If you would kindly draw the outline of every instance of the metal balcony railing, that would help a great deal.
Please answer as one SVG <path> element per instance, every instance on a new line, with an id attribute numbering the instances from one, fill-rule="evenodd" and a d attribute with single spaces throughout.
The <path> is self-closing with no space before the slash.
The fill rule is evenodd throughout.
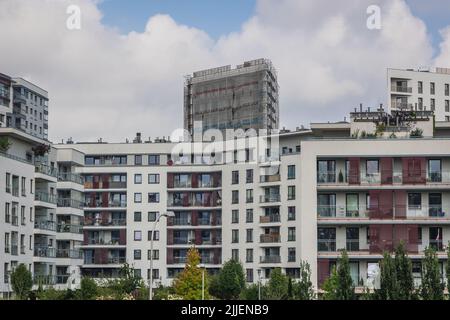
<path id="1" fill-rule="evenodd" d="M 54 195 L 39 191 L 38 190 L 35 194 L 35 200 L 38 201 L 44 202 L 56 205 L 57 203 L 57 197 Z"/>
<path id="2" fill-rule="evenodd" d="M 408 93 L 412 93 L 412 87 L 403 86 L 399 86 L 393 85 L 391 87 L 391 91 L 394 92 Z"/>
<path id="3" fill-rule="evenodd" d="M 280 242 L 280 235 L 278 234 L 261 234 L 260 237 L 260 242 L 263 243 L 276 243 Z"/>
<path id="4" fill-rule="evenodd" d="M 280 202 L 280 196 L 279 194 L 276 194 L 272 195 L 264 195 L 260 196 L 260 203 L 267 203 Z"/>
<path id="5" fill-rule="evenodd" d="M 269 214 L 271 215 L 260 216 L 260 223 L 276 223 L 281 221 L 281 216 L 278 214 Z"/>
<path id="6" fill-rule="evenodd" d="M 18 254 L 18 245 L 11 245 L 11 255 L 13 255 L 17 256 Z"/>
<path id="7" fill-rule="evenodd" d="M 68 224 L 61 223 L 57 225 L 57 232 L 60 233 L 67 233 L 78 234 L 82 234 L 82 225 Z"/>
<path id="8" fill-rule="evenodd" d="M 48 220 L 36 220 L 34 224 L 34 228 L 37 229 L 43 230 L 54 231 L 56 232 L 56 224 L 54 221 Z"/>
<path id="9" fill-rule="evenodd" d="M 360 250 L 360 243 L 359 239 L 347 239 L 346 242 L 346 249 L 347 251 L 351 251 L 356 252 Z"/>
<path id="10" fill-rule="evenodd" d="M 277 255 L 267 255 L 265 256 L 261 256 L 260 259 L 260 263 L 281 263 L 281 256 Z"/>
<path id="11" fill-rule="evenodd" d="M 38 173 L 39 173 L 56 178 L 58 175 L 58 173 L 57 168 L 51 167 L 49 165 L 41 163 L 39 163 L 35 165 L 35 172 Z"/>
<path id="12" fill-rule="evenodd" d="M 279 174 L 275 175 L 264 175 L 260 176 L 260 181 L 261 183 L 278 182 L 282 179 L 281 178 Z"/>
<path id="13" fill-rule="evenodd" d="M 56 258 L 62 258 L 77 259 L 81 259 L 83 258 L 83 254 L 81 250 L 71 249 L 57 249 L 56 252 Z"/>
<path id="14" fill-rule="evenodd" d="M 44 246 L 35 246 L 34 249 L 34 255 L 35 257 L 54 258 L 56 257 L 56 249 L 52 247 Z"/>
<path id="15" fill-rule="evenodd" d="M 336 240 L 334 239 L 319 239 L 318 242 L 318 251 L 321 252 L 332 252 L 336 251 Z"/>
<path id="16" fill-rule="evenodd" d="M 58 181 L 65 182 L 73 182 L 82 185 L 84 184 L 84 179 L 81 175 L 73 173 L 59 173 L 58 176 Z"/>
<path id="17" fill-rule="evenodd" d="M 81 209 L 85 206 L 84 205 L 83 201 L 75 199 L 69 198 L 58 198 L 57 202 L 57 206 L 60 207 L 73 208 L 77 209 Z"/>

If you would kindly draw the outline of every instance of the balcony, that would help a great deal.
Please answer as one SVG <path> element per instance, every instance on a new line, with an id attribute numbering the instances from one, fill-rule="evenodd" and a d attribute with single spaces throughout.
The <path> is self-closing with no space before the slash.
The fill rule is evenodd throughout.
<path id="1" fill-rule="evenodd" d="M 54 221 L 46 220 L 36 220 L 34 224 L 34 228 L 36 229 L 45 230 L 49 231 L 56 232 L 56 224 Z"/>
<path id="2" fill-rule="evenodd" d="M 51 258 L 55 258 L 56 256 L 56 249 L 52 247 L 44 246 L 36 246 L 35 244 L 34 251 L 34 256 L 36 257 Z"/>
<path id="3" fill-rule="evenodd" d="M 35 200 L 55 205 L 57 204 L 57 197 L 54 195 L 39 191 L 36 191 L 35 196 Z"/>
<path id="4" fill-rule="evenodd" d="M 281 221 L 281 216 L 278 214 L 270 214 L 272 215 L 260 216 L 260 223 L 277 223 Z"/>
<path id="5" fill-rule="evenodd" d="M 279 174 L 275 175 L 264 175 L 260 176 L 260 182 L 262 183 L 279 182 L 281 179 Z"/>
<path id="6" fill-rule="evenodd" d="M 265 256 L 261 256 L 260 259 L 260 263 L 281 263 L 281 256 L 277 255 L 267 255 Z"/>
<path id="7" fill-rule="evenodd" d="M 8 99 L 9 101 L 10 97 L 10 91 L 6 89 L 2 88 L 0 88 L 0 97 L 6 99 Z"/>
<path id="8" fill-rule="evenodd" d="M 185 256 L 174 256 L 173 259 L 173 263 L 176 264 L 185 264 L 187 260 L 187 257 Z"/>
<path id="9" fill-rule="evenodd" d="M 91 199 L 87 199 L 84 204 L 86 206 L 84 207 L 93 208 L 126 208 L 127 204 L 126 201 L 112 201 L 104 202 L 100 200 L 94 201 L 89 200 Z"/>
<path id="10" fill-rule="evenodd" d="M 260 203 L 271 203 L 280 202 L 280 196 L 279 194 L 276 194 L 272 195 L 266 195 L 260 196 Z"/>
<path id="11" fill-rule="evenodd" d="M 38 173 L 46 175 L 51 177 L 58 178 L 57 169 L 41 163 L 42 164 L 36 164 L 35 167 L 35 172 Z"/>
<path id="12" fill-rule="evenodd" d="M 413 107 L 412 103 L 409 103 L 394 101 L 391 102 L 391 107 L 397 109 L 404 109 L 411 110 Z M 420 106 L 419 107 L 420 109 Z"/>
<path id="13" fill-rule="evenodd" d="M 107 240 L 104 238 L 88 238 L 87 243 L 89 245 L 125 245 L 125 243 L 121 243 L 120 238 L 115 238 Z"/>
<path id="14" fill-rule="evenodd" d="M 443 243 L 443 240 L 430 239 L 429 242 L 429 247 L 434 249 L 436 251 L 440 252 L 445 251 Z"/>
<path id="15" fill-rule="evenodd" d="M 82 185 L 84 184 L 84 179 L 81 175 L 72 173 L 59 173 L 58 176 L 58 181 L 63 182 L 71 182 Z"/>
<path id="16" fill-rule="evenodd" d="M 80 200 L 69 198 L 58 198 L 57 202 L 57 206 L 60 207 L 72 208 L 79 209 L 83 209 L 84 205 L 84 203 Z"/>
<path id="17" fill-rule="evenodd" d="M 391 87 L 391 92 L 407 93 L 411 94 L 412 92 L 412 87 L 403 86 L 399 86 L 393 85 Z"/>
<path id="18" fill-rule="evenodd" d="M 318 242 L 318 251 L 321 252 L 335 252 L 336 250 L 336 240 L 334 239 L 319 239 Z"/>
<path id="19" fill-rule="evenodd" d="M 126 262 L 126 258 L 124 257 L 108 257 L 107 262 L 109 264 L 124 264 Z"/>
<path id="20" fill-rule="evenodd" d="M 362 218 L 369 218 L 369 210 L 365 207 L 350 207 L 330 205 L 318 205 L 317 209 L 318 217 L 321 218 L 334 218 L 341 219 Z"/>
<path id="21" fill-rule="evenodd" d="M 82 225 L 66 224 L 58 224 L 57 227 L 57 232 L 60 233 L 67 233 L 78 234 L 82 234 Z"/>
<path id="22" fill-rule="evenodd" d="M 346 250 L 350 252 L 355 252 L 360 251 L 359 240 L 360 239 L 347 239 L 346 242 Z"/>
<path id="23" fill-rule="evenodd" d="M 278 243 L 282 240 L 280 240 L 280 235 L 278 234 L 264 234 L 260 235 L 260 243 Z"/>
<path id="24" fill-rule="evenodd" d="M 172 226 L 190 226 L 192 223 L 191 219 L 189 218 L 172 218 L 170 221 Z"/>
<path id="25" fill-rule="evenodd" d="M 124 218 L 118 218 L 109 220 L 108 218 L 103 219 L 101 218 L 96 219 L 94 218 L 86 218 L 84 222 L 84 226 L 126 226 L 126 219 Z"/>
<path id="26" fill-rule="evenodd" d="M 82 259 L 83 257 L 82 251 L 81 250 L 69 249 L 57 249 L 56 252 L 56 258 L 60 258 L 77 259 Z"/>

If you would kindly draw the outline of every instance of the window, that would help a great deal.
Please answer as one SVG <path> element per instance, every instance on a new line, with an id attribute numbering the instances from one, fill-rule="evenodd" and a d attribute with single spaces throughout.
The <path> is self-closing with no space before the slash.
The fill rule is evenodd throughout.
<path id="1" fill-rule="evenodd" d="M 141 260 L 141 250 L 134 250 L 134 260 Z"/>
<path id="2" fill-rule="evenodd" d="M 450 94 L 450 85 L 449 84 L 445 84 L 445 96 L 449 96 Z"/>
<path id="3" fill-rule="evenodd" d="M 149 193 L 148 196 L 148 202 L 151 203 L 159 203 L 160 199 L 160 194 L 158 193 Z"/>
<path id="4" fill-rule="evenodd" d="M 357 227 L 349 227 L 347 228 L 346 229 L 346 250 L 349 251 L 359 251 L 359 228 Z"/>
<path id="5" fill-rule="evenodd" d="M 232 223 L 239 223 L 239 210 L 232 210 Z"/>
<path id="6" fill-rule="evenodd" d="M 295 165 L 289 165 L 288 168 L 288 174 L 287 179 L 295 179 L 295 169 L 296 171 Z"/>
<path id="7" fill-rule="evenodd" d="M 149 155 L 148 158 L 148 164 L 151 165 L 160 165 L 160 156 L 158 155 Z"/>
<path id="8" fill-rule="evenodd" d="M 153 222 L 156 221 L 158 213 L 159 212 L 148 212 L 148 220 L 149 222 Z"/>
<path id="9" fill-rule="evenodd" d="M 318 201 L 318 213 L 320 217 L 332 217 L 336 216 L 336 195 L 334 194 L 320 194 L 319 193 L 317 203 Z"/>
<path id="10" fill-rule="evenodd" d="M 5 182 L 6 186 L 6 193 L 11 193 L 11 177 L 10 173 L 6 173 L 6 178 Z"/>
<path id="11" fill-rule="evenodd" d="M 154 242 L 155 241 L 159 241 L 160 235 L 159 231 L 157 230 L 156 229 L 153 237 Z M 152 236 L 152 231 L 148 231 L 148 241 L 150 241 Z"/>
<path id="12" fill-rule="evenodd" d="M 233 229 L 232 232 L 232 243 L 238 243 L 239 241 L 239 230 L 235 229 Z"/>
<path id="13" fill-rule="evenodd" d="M 33 222 L 33 207 L 30 207 L 29 210 L 29 221 L 32 222 Z"/>
<path id="14" fill-rule="evenodd" d="M 159 250 L 155 249 L 153 251 L 153 260 L 159 260 Z M 151 250 L 148 250 L 147 255 L 147 259 L 150 260 L 150 258 Z"/>
<path id="15" fill-rule="evenodd" d="M 359 215 L 359 198 L 358 194 L 348 193 L 350 194 L 346 194 L 346 216 L 349 217 L 358 217 Z"/>
<path id="16" fill-rule="evenodd" d="M 232 260 L 239 261 L 239 250 L 237 249 L 232 249 Z"/>
<path id="17" fill-rule="evenodd" d="M 246 262 L 249 263 L 253 262 L 253 249 L 246 249 Z"/>
<path id="18" fill-rule="evenodd" d="M 22 196 L 26 196 L 26 179 L 27 178 L 23 177 L 21 179 L 21 194 Z"/>
<path id="19" fill-rule="evenodd" d="M 450 100 L 445 100 L 445 112 L 450 112 Z"/>
<path id="20" fill-rule="evenodd" d="M 318 183 L 335 183 L 336 181 L 336 170 L 335 161 L 333 160 L 319 160 L 317 163 L 317 179 Z"/>
<path id="21" fill-rule="evenodd" d="M 430 84 L 430 94 L 433 95 L 435 94 L 435 84 L 436 83 L 432 82 Z"/>
<path id="22" fill-rule="evenodd" d="M 421 193 L 408 193 L 408 209 L 412 210 L 421 209 Z"/>
<path id="23" fill-rule="evenodd" d="M 134 193 L 134 202 L 137 203 L 142 203 L 142 193 Z"/>
<path id="24" fill-rule="evenodd" d="M 33 190 L 33 184 L 34 180 L 32 179 L 30 179 L 30 192 L 32 195 L 34 191 Z"/>
<path id="25" fill-rule="evenodd" d="M 152 278 L 154 279 L 158 279 L 159 277 L 159 269 L 151 269 L 153 270 L 152 273 Z M 148 269 L 147 272 L 147 278 L 150 279 L 150 269 Z M 170 274 L 172 270 L 173 269 L 168 269 L 168 273 Z"/>
<path id="26" fill-rule="evenodd" d="M 247 229 L 246 232 L 246 242 L 250 243 L 253 242 L 253 229 Z"/>
<path id="27" fill-rule="evenodd" d="M 367 160 L 366 163 L 366 176 L 373 176 L 378 175 L 379 171 L 379 161 L 377 160 Z"/>
<path id="28" fill-rule="evenodd" d="M 232 171 L 232 184 L 239 184 L 239 171 Z"/>
<path id="29" fill-rule="evenodd" d="M 318 228 L 318 251 L 326 251 L 330 252 L 332 251 L 336 251 L 336 228 Z"/>
<path id="30" fill-rule="evenodd" d="M 423 93 L 423 83 L 422 81 L 418 81 L 418 93 L 421 94 Z"/>
<path id="31" fill-rule="evenodd" d="M 246 212 L 246 223 L 252 223 L 253 221 L 253 209 L 247 209 Z"/>
<path id="32" fill-rule="evenodd" d="M 5 223 L 9 223 L 11 222 L 10 207 L 10 203 L 5 203 Z"/>
<path id="33" fill-rule="evenodd" d="M 134 240 L 137 241 L 141 241 L 142 239 L 142 232 L 140 231 L 134 231 Z"/>
<path id="34" fill-rule="evenodd" d="M 135 162 L 134 160 L 135 165 L 142 165 L 142 155 L 135 155 Z"/>
<path id="35" fill-rule="evenodd" d="M 437 251 L 443 251 L 443 234 L 442 227 L 430 227 L 429 230 L 429 247 L 432 248 Z"/>
<path id="36" fill-rule="evenodd" d="M 149 174 L 148 177 L 148 183 L 151 184 L 159 184 L 160 182 L 160 175 L 158 174 Z"/>
<path id="37" fill-rule="evenodd" d="M 296 218 L 296 207 L 294 206 L 289 206 L 288 209 L 288 221 L 294 221 Z"/>
<path id="38" fill-rule="evenodd" d="M 246 183 L 253 183 L 253 169 L 247 169 L 246 172 Z"/>
<path id="39" fill-rule="evenodd" d="M 232 193 L 232 204 L 238 204 L 239 202 L 239 191 L 237 190 L 233 190 Z"/>
<path id="40" fill-rule="evenodd" d="M 246 203 L 253 203 L 253 189 L 247 189 L 246 192 Z"/>
<path id="41" fill-rule="evenodd" d="M 418 98 L 418 104 L 419 110 L 423 110 L 423 98 Z"/>
<path id="42" fill-rule="evenodd" d="M 442 176 L 441 169 L 442 171 L 441 164 L 441 160 L 439 159 L 432 159 L 428 160 L 428 175 L 429 175 L 428 179 L 432 182 L 441 182 L 442 180 Z"/>
<path id="43" fill-rule="evenodd" d="M 134 222 L 141 222 L 142 220 L 142 213 L 140 212 L 134 212 Z"/>
<path id="44" fill-rule="evenodd" d="M 289 227 L 288 230 L 288 241 L 295 241 L 296 239 L 296 228 L 294 227 Z"/>
<path id="45" fill-rule="evenodd" d="M 431 99 L 430 100 L 430 105 L 431 111 L 435 111 L 435 99 L 433 98 Z"/>
<path id="46" fill-rule="evenodd" d="M 288 262 L 295 262 L 296 260 L 296 249 L 294 248 L 288 248 Z"/>
<path id="47" fill-rule="evenodd" d="M 142 175 L 140 174 L 135 174 L 134 177 L 134 183 L 137 184 L 142 184 Z"/>
<path id="48" fill-rule="evenodd" d="M 255 280 L 253 280 L 254 278 L 253 269 L 246 269 L 246 282 L 252 283 Z"/>
<path id="49" fill-rule="evenodd" d="M 288 200 L 295 200 L 295 195 L 296 191 L 295 190 L 295 186 L 288 186 Z"/>
<path id="50" fill-rule="evenodd" d="M 442 209 L 442 194 L 440 193 L 430 193 L 429 196 L 429 216 L 432 217 L 443 217 L 445 214 Z"/>
<path id="51" fill-rule="evenodd" d="M 21 225 L 25 225 L 25 219 L 26 221 L 25 212 L 25 206 L 21 206 Z"/>

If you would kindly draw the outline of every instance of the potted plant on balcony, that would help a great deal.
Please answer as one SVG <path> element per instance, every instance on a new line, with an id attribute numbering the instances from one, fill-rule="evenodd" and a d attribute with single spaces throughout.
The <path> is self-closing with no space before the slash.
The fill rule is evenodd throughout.
<path id="1" fill-rule="evenodd" d="M 11 144 L 8 139 L 7 137 L 0 137 L 0 152 L 5 152 L 10 148 Z"/>
<path id="2" fill-rule="evenodd" d="M 32 148 L 32 152 L 33 151 L 35 156 L 38 157 L 43 156 L 49 152 L 50 150 L 50 146 L 46 144 L 40 144 Z"/>
<path id="3" fill-rule="evenodd" d="M 343 183 L 344 181 L 344 177 L 341 169 L 338 175 L 338 181 L 339 183 Z"/>
<path id="4" fill-rule="evenodd" d="M 423 130 L 419 128 L 416 128 L 410 132 L 410 138 L 422 138 L 423 136 Z"/>

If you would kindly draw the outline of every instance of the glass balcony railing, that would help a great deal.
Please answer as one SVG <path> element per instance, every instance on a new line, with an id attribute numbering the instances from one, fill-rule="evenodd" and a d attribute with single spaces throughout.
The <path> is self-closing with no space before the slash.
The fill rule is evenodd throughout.
<path id="1" fill-rule="evenodd" d="M 262 216 L 260 218 L 260 223 L 276 223 L 281 221 L 281 216 L 278 214 L 270 214 L 272 215 L 268 215 Z"/>
<path id="2" fill-rule="evenodd" d="M 56 232 L 56 224 L 54 221 L 46 220 L 36 220 L 34 224 L 34 228 L 37 229 L 43 230 L 52 231 Z"/>
<path id="3" fill-rule="evenodd" d="M 124 218 L 115 218 L 111 219 L 107 217 L 103 219 L 101 218 L 85 218 L 84 225 L 85 226 L 125 226 L 126 224 L 126 219 Z"/>
<path id="4" fill-rule="evenodd" d="M 380 218 L 381 211 L 385 217 L 390 217 L 393 219 L 450 219 L 450 207 L 445 207 L 441 205 L 422 205 L 418 206 L 408 205 L 397 205 L 385 206 L 381 208 L 367 208 L 363 206 L 358 207 L 352 206 L 347 207 L 343 206 L 327 205 L 319 205 L 317 208 L 317 213 L 319 218 L 334 218 L 338 219 L 361 218 Z"/>
<path id="5" fill-rule="evenodd" d="M 391 87 L 391 91 L 393 92 L 408 93 L 412 93 L 412 87 L 402 86 L 392 85 Z"/>
<path id="6" fill-rule="evenodd" d="M 278 194 L 275 194 L 271 195 L 264 195 L 260 196 L 260 203 L 267 203 L 280 202 L 280 195 Z"/>
<path id="7" fill-rule="evenodd" d="M 281 263 L 281 256 L 277 255 L 267 255 L 265 256 L 261 256 L 260 259 L 260 263 Z"/>
<path id="8" fill-rule="evenodd" d="M 71 249 L 57 249 L 56 252 L 56 258 L 61 258 L 78 259 L 82 259 L 83 257 L 82 251 L 81 250 Z"/>
<path id="9" fill-rule="evenodd" d="M 360 250 L 360 243 L 359 239 L 347 239 L 346 242 L 346 250 L 350 252 L 352 252 L 350 251 L 356 252 Z"/>
<path id="10" fill-rule="evenodd" d="M 57 197 L 54 195 L 39 191 L 36 191 L 35 196 L 35 200 L 38 201 L 44 202 L 56 205 L 57 203 Z"/>
<path id="11" fill-rule="evenodd" d="M 57 169 L 49 166 L 50 165 L 40 163 L 35 165 L 35 172 L 38 173 L 39 173 L 56 178 L 58 176 Z"/>
<path id="12" fill-rule="evenodd" d="M 58 176 L 58 181 L 65 182 L 71 182 L 76 183 L 82 185 L 84 184 L 84 179 L 81 175 L 73 173 L 59 173 Z"/>
<path id="13" fill-rule="evenodd" d="M 280 242 L 280 235 L 278 234 L 264 234 L 260 235 L 260 242 L 263 243 L 276 243 Z"/>
<path id="14" fill-rule="evenodd" d="M 75 199 L 69 198 L 58 198 L 57 202 L 57 206 L 60 207 L 73 208 L 77 209 L 81 209 L 85 206 L 84 205 L 83 201 Z"/>
<path id="15" fill-rule="evenodd" d="M 61 223 L 57 225 L 57 232 L 60 233 L 67 233 L 78 234 L 82 234 L 82 227 L 84 226 L 80 225 L 70 224 Z"/>
<path id="16" fill-rule="evenodd" d="M 318 242 L 318 251 L 321 252 L 335 252 L 336 250 L 336 240 L 334 239 L 319 239 Z"/>
<path id="17" fill-rule="evenodd" d="M 52 247 L 44 246 L 36 246 L 35 244 L 34 251 L 34 256 L 36 257 L 51 258 L 55 258 L 56 256 L 56 249 Z"/>

